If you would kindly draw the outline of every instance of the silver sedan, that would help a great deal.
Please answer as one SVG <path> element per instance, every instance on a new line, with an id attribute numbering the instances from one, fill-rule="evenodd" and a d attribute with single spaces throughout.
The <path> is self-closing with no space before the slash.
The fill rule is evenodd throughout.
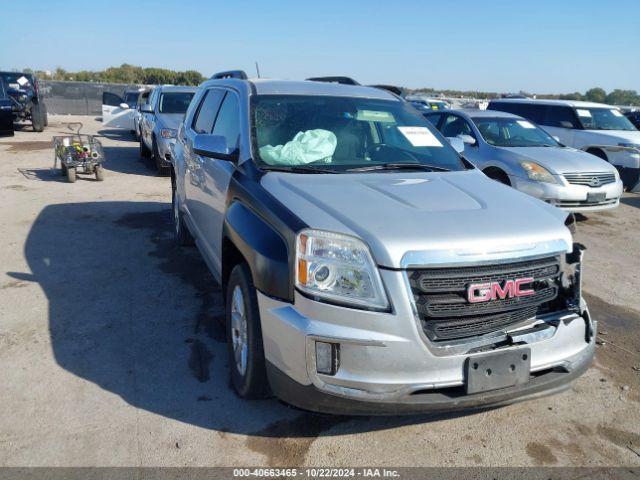
<path id="1" fill-rule="evenodd" d="M 617 169 L 609 163 L 591 154 L 561 145 L 557 140 L 535 124 L 516 115 L 495 111 L 471 110 L 448 110 L 423 114 L 447 137 L 460 139 L 465 143 L 464 156 L 489 177 L 565 210 L 573 212 L 594 211 L 615 208 L 619 203 L 623 188 Z"/>

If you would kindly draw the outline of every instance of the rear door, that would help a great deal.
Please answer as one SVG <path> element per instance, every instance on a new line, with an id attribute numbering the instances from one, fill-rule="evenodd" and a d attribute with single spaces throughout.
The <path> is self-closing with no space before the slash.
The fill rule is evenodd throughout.
<path id="1" fill-rule="evenodd" d="M 110 92 L 103 92 L 102 97 L 102 117 L 103 125 L 108 128 L 133 130 L 133 121 L 135 113 L 135 110 L 127 106 L 127 108 L 123 108 L 124 100 L 121 96 Z"/>
<path id="2" fill-rule="evenodd" d="M 207 157 L 203 159 L 205 184 L 203 190 L 205 213 L 207 220 L 204 224 L 204 233 L 213 254 L 213 260 L 216 267 L 220 272 L 221 264 L 222 232 L 226 208 L 226 200 L 229 183 L 235 169 L 235 163 L 231 161 Z M 227 146 L 230 152 L 238 149 L 240 132 L 240 119 L 239 98 L 235 91 L 228 90 L 218 111 L 213 129 L 212 134 L 225 137 Z"/>

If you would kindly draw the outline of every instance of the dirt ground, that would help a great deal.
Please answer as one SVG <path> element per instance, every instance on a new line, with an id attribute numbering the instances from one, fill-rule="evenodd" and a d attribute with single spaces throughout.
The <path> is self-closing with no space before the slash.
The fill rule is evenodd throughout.
<path id="1" fill-rule="evenodd" d="M 640 465 L 640 307 L 636 304 L 640 290 L 640 195 L 627 194 L 616 211 L 590 215 L 579 222 L 577 240 L 587 245 L 585 288 L 593 316 L 601 322 L 596 364 L 565 393 L 474 414 L 389 418 L 356 418 L 317 416 L 287 407 L 275 400 L 243 401 L 234 395 L 229 386 L 223 333 L 214 319 L 222 314 L 220 291 L 195 249 L 176 249 L 171 238 L 169 179 L 156 176 L 151 164 L 139 158 L 137 144 L 128 132 L 100 131 L 102 125 L 92 117 L 82 117 L 86 133 L 100 133 L 107 157 L 105 182 L 81 176 L 76 184 L 68 184 L 53 167 L 52 135 L 65 133 L 64 123 L 78 117 L 52 117 L 45 133 L 35 133 L 27 126 L 0 143 L 0 466 L 235 466 L 239 465 L 314 466 L 599 466 Z"/>

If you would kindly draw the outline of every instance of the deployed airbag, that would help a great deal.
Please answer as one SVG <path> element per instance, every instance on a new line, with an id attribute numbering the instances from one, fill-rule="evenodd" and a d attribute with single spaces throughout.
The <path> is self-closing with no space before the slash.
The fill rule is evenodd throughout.
<path id="1" fill-rule="evenodd" d="M 329 163 L 335 151 L 337 144 L 337 140 L 336 136 L 333 132 L 322 129 L 316 129 L 298 132 L 292 140 L 283 145 L 279 145 L 275 146 L 269 145 L 264 146 L 259 149 L 262 160 L 267 163 L 273 165 L 301 165 L 316 162 L 320 162 Z"/>

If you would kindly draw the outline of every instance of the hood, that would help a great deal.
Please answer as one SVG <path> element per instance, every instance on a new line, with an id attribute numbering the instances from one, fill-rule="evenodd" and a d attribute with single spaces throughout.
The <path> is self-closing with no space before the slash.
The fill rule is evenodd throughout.
<path id="1" fill-rule="evenodd" d="M 596 143 L 602 145 L 618 145 L 618 143 L 631 143 L 640 145 L 640 131 L 636 130 L 587 130 L 590 135 L 598 135 L 593 137 L 590 143 L 594 144 Z"/>
<path id="2" fill-rule="evenodd" d="M 184 119 L 185 114 L 169 114 L 159 113 L 157 116 L 160 128 L 169 128 L 177 130 L 180 124 Z"/>
<path id="3" fill-rule="evenodd" d="M 481 256 L 483 260 L 503 259 L 510 256 L 504 252 L 519 252 L 511 256 L 528 256 L 541 247 L 556 243 L 562 245 L 557 251 L 571 249 L 571 236 L 564 224 L 567 214 L 538 200 L 489 179 L 477 170 L 468 171 L 439 173 L 421 172 L 410 173 L 402 172 L 347 174 L 297 174 L 269 172 L 261 180 L 262 186 L 310 227 L 357 236 L 368 244 L 378 265 L 390 268 L 401 268 L 407 265 L 407 258 L 425 258 L 424 253 L 438 263 L 445 263 L 444 257 L 455 263 L 471 262 Z"/>
<path id="4" fill-rule="evenodd" d="M 499 147 L 500 151 L 507 152 L 511 158 L 514 154 L 521 161 L 532 161 L 537 163 L 554 173 L 602 172 L 614 172 L 615 168 L 609 163 L 595 156 L 580 150 L 569 148 L 541 147 Z"/>

